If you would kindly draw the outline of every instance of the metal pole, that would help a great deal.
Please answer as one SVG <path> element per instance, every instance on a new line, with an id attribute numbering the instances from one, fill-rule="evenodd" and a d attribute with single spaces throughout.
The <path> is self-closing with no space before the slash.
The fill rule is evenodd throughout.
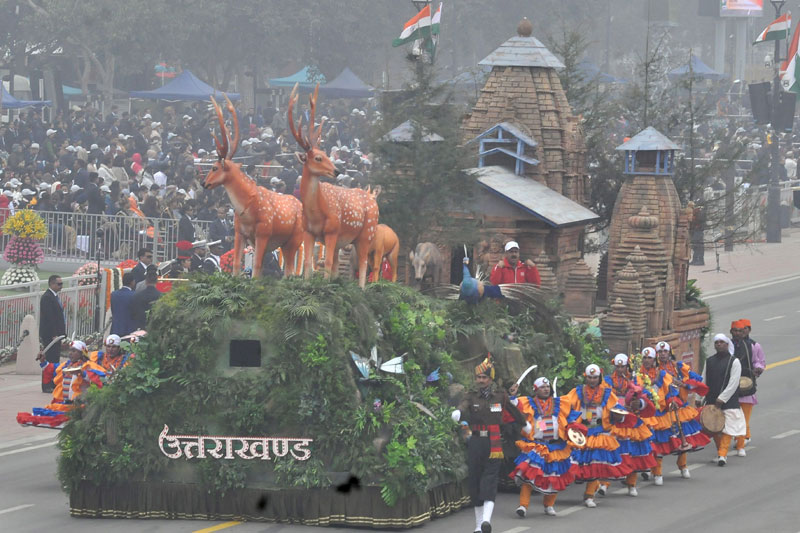
<path id="1" fill-rule="evenodd" d="M 780 90 L 779 68 L 780 62 L 780 41 L 776 40 L 774 44 L 774 54 L 773 58 L 774 72 L 771 108 L 771 135 L 772 143 L 770 147 L 771 155 L 771 169 L 768 190 L 766 220 L 766 239 L 768 243 L 781 243 L 780 217 L 779 152 L 779 141 L 778 132 L 775 126 L 775 119 L 778 109 Z M 780 15 L 784 1 L 771 0 L 776 13 L 776 20 Z"/>

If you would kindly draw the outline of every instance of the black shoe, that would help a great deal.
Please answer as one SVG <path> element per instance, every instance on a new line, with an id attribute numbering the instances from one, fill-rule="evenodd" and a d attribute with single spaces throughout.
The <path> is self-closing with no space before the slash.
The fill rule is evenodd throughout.
<path id="1" fill-rule="evenodd" d="M 491 533 L 492 531 L 492 527 L 490 523 L 486 521 L 483 521 L 481 525 L 481 533 Z"/>

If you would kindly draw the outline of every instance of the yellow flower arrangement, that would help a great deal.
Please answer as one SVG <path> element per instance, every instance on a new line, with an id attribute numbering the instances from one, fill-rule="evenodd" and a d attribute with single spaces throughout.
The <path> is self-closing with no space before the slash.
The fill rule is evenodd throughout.
<path id="1" fill-rule="evenodd" d="M 32 210 L 24 209 L 19 211 L 13 216 L 6 221 L 2 228 L 4 233 L 13 235 L 23 238 L 30 238 L 38 240 L 44 239 L 47 235 L 47 229 L 44 219 Z"/>

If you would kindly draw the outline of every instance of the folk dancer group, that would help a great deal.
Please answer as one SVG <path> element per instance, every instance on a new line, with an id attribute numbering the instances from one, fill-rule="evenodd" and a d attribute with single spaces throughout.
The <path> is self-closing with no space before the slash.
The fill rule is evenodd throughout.
<path id="1" fill-rule="evenodd" d="M 584 506 L 596 508 L 595 495 L 605 496 L 611 480 L 620 480 L 627 488 L 629 496 L 637 496 L 637 475 L 653 480 L 656 486 L 663 485 L 663 456 L 675 455 L 682 479 L 691 478 L 685 454 L 704 448 L 712 440 L 698 421 L 698 408 L 713 404 L 724 412 L 725 423 L 721 433 L 714 437 L 719 467 L 726 465 L 728 449 L 735 436 L 738 456 L 745 456 L 744 447 L 750 438 L 749 421 L 755 400 L 755 380 L 766 367 L 761 345 L 750 339 L 750 321 L 743 320 L 732 323 L 732 339 L 720 333 L 714 338 L 715 354 L 707 360 L 704 376 L 694 373 L 688 364 L 676 360 L 668 343 L 662 342 L 641 352 L 635 365 L 626 354 L 617 354 L 613 359 L 614 371 L 606 376 L 597 364 L 586 366 L 583 383 L 562 396 L 556 396 L 550 380 L 543 376 L 535 380 L 531 395 L 519 395 L 519 385 L 512 385 L 508 395 L 494 384 L 494 366 L 490 356 L 475 368 L 475 389 L 470 391 L 451 416 L 466 429 L 470 496 L 475 510 L 475 532 L 489 533 L 501 461 L 503 457 L 500 435 L 500 423 L 516 422 L 523 426 L 516 444 L 520 452 L 510 475 L 521 488 L 517 515 L 525 518 L 533 491 L 543 493 L 544 514 L 555 516 L 556 495 L 573 483 L 584 483 Z M 752 385 L 739 379 L 746 374 L 751 377 Z M 696 397 L 694 406 L 690 404 L 690 394 Z"/>
<path id="2" fill-rule="evenodd" d="M 31 413 L 23 412 L 17 413 L 17 422 L 23 425 L 57 428 L 63 427 L 68 419 L 68 413 L 74 406 L 79 397 L 92 385 L 102 388 L 119 370 L 129 363 L 132 355 L 122 350 L 122 340 L 117 334 L 107 336 L 103 350 L 89 352 L 85 342 L 78 340 L 72 341 L 69 345 L 68 360 L 58 363 L 48 362 L 42 352 L 37 357 L 43 372 L 43 382 L 52 383 L 54 387 L 51 402 L 44 407 L 34 407 Z"/>

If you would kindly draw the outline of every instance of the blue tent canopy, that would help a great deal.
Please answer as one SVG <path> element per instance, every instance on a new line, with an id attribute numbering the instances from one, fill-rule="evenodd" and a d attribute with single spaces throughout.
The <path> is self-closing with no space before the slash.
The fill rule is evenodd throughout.
<path id="1" fill-rule="evenodd" d="M 304 68 L 288 77 L 268 79 L 268 82 L 271 87 L 292 87 L 297 83 L 300 87 L 313 88 L 318 82 L 322 84 L 326 82 L 324 75 L 320 74 L 318 75 L 319 79 L 314 79 L 314 75 L 309 66 L 304 67 Z"/>
<path id="2" fill-rule="evenodd" d="M 681 78 L 689 76 L 690 70 L 692 73 L 694 78 L 701 79 L 720 80 L 728 77 L 726 74 L 718 73 L 705 64 L 696 55 L 691 55 L 690 62 L 669 72 L 668 77 L 670 80 L 675 81 Z"/>
<path id="3" fill-rule="evenodd" d="M 10 95 L 4 87 L 2 87 L 2 109 L 19 109 L 32 106 L 35 107 L 51 106 L 52 102 L 48 100 L 40 101 L 34 101 L 20 100 Z"/>
<path id="4" fill-rule="evenodd" d="M 373 96 L 374 92 L 374 88 L 366 84 L 353 73 L 349 68 L 345 67 L 343 71 L 333 80 L 325 85 L 320 87 L 320 93 L 331 98 L 367 98 Z"/>
<path id="5" fill-rule="evenodd" d="M 599 67 L 587 59 L 578 62 L 577 69 L 584 77 L 590 81 L 595 81 L 599 83 L 627 83 L 627 80 L 621 78 L 617 78 L 607 73 L 601 71 Z"/>
<path id="6" fill-rule="evenodd" d="M 171 81 L 163 86 L 153 90 L 145 91 L 130 91 L 130 98 L 155 99 L 173 101 L 209 101 L 212 95 L 218 100 L 222 99 L 224 93 L 215 89 L 198 78 L 188 70 L 185 70 Z M 231 100 L 236 100 L 240 99 L 239 93 L 226 93 Z"/>

